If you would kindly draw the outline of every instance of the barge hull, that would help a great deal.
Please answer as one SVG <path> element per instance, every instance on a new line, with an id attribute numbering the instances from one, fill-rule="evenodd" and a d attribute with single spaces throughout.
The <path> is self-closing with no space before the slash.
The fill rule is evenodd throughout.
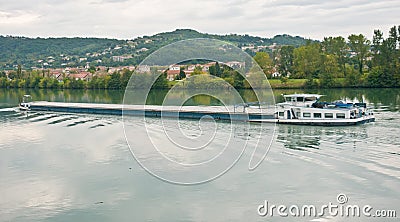
<path id="1" fill-rule="evenodd" d="M 371 122 L 375 122 L 375 118 L 371 116 L 372 117 L 367 117 L 355 119 L 335 120 L 304 120 L 292 119 L 286 120 L 282 119 L 278 119 L 250 120 L 250 122 L 263 123 L 272 123 L 281 124 L 298 125 L 302 125 L 323 126 L 347 126 L 358 125 L 367 123 Z"/>

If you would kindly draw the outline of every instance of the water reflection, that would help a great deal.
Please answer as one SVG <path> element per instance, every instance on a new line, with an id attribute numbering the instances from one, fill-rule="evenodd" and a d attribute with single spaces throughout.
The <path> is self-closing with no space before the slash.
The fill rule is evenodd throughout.
<path id="1" fill-rule="evenodd" d="M 64 102 L 80 102 L 103 103 L 110 103 L 121 104 L 123 101 L 124 91 L 112 90 L 58 90 L 36 89 L 0 89 L 0 107 L 11 107 L 16 106 L 24 94 L 31 94 L 34 100 L 40 100 Z M 400 89 L 314 89 L 310 90 L 296 89 L 274 89 L 275 102 L 283 102 L 281 94 L 302 93 L 316 93 L 325 95 L 321 100 L 331 101 L 340 99 L 364 101 L 368 103 L 377 109 L 381 108 L 387 111 L 400 111 Z M 152 90 L 147 97 L 147 103 L 157 105 L 161 104 L 168 90 Z M 200 96 L 186 102 L 189 106 L 199 102 L 203 105 L 219 105 L 218 101 L 214 99 L 210 99 L 204 96 Z M 239 90 L 239 93 L 243 98 L 245 102 L 251 102 L 258 100 L 252 90 Z M 229 101 L 231 94 L 229 90 L 221 93 L 222 98 Z M 269 95 L 262 96 L 269 98 Z"/>
<path id="2" fill-rule="evenodd" d="M 122 100 L 124 92 L 116 90 L 62 90 L 40 89 L 0 89 L 0 107 L 9 107 L 16 106 L 19 102 L 23 95 L 28 94 L 32 95 L 33 100 L 39 101 L 43 100 L 47 101 L 66 102 L 108 103 L 122 103 Z"/>
<path id="3" fill-rule="evenodd" d="M 279 126 L 277 132 L 278 132 L 277 141 L 283 143 L 285 148 L 304 151 L 310 148 L 313 149 L 319 149 L 320 141 L 320 137 L 321 137 L 319 129 L 314 127 L 301 127 L 283 126 Z"/>
<path id="4" fill-rule="evenodd" d="M 362 126 L 348 127 L 332 127 L 330 128 L 324 127 L 302 126 L 290 125 L 279 125 L 277 128 L 277 142 L 283 144 L 285 148 L 294 150 L 307 151 L 314 149 L 321 149 L 325 148 L 330 145 L 340 149 L 364 140 L 368 138 L 368 136 L 366 128 Z M 325 143 L 325 146 L 321 146 L 321 143 Z"/>
<path id="5" fill-rule="evenodd" d="M 245 221 L 264 220 L 256 215 L 256 206 L 266 199 L 278 204 L 333 202 L 340 191 L 349 194 L 353 204 L 363 203 L 378 207 L 399 210 L 400 162 L 399 89 L 360 89 L 350 90 L 308 91 L 326 94 L 328 99 L 349 98 L 364 98 L 377 109 L 376 114 L 377 122 L 356 127 L 322 127 L 279 125 L 276 129 L 277 138 L 264 163 L 250 174 L 247 169 L 252 150 L 247 152 L 234 168 L 221 178 L 208 184 L 190 187 L 175 186 L 163 183 L 151 177 L 132 159 L 121 129 L 121 120 L 119 116 L 81 115 L 67 113 L 31 112 L 27 117 L 11 108 L 0 108 L 0 123 L 2 127 L 0 134 L 0 213 L 0 221 L 52 221 Z M 119 91 L 68 91 L 34 90 L 30 92 L 1 89 L 0 94 L 0 107 L 14 107 L 18 102 L 18 96 L 27 93 L 34 94 L 37 100 L 50 100 L 82 102 L 119 103 L 123 97 Z M 252 143 L 258 135 L 257 124 L 252 124 L 250 129 L 246 129 L 244 124 L 235 124 L 233 130 L 221 120 L 218 130 L 226 134 L 231 130 L 238 141 Z M 183 129 L 189 131 L 195 129 L 197 121 L 183 120 Z M 162 91 L 151 94 L 151 101 L 157 103 L 163 95 Z M 275 91 L 277 99 L 283 93 L 305 92 L 300 90 Z M 196 102 L 213 103 L 205 98 L 197 98 Z M 251 93 L 243 91 L 243 95 L 251 102 Z M 299 217 L 291 220 L 298 221 Z M 154 123 L 160 120 L 155 118 Z"/>

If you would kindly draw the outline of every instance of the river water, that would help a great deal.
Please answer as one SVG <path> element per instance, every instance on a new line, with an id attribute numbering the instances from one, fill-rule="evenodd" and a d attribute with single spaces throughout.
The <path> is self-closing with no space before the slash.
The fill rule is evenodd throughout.
<path id="1" fill-rule="evenodd" d="M 272 144 L 267 156 L 258 168 L 250 172 L 248 166 L 253 150 L 245 149 L 237 164 L 220 177 L 209 182 L 196 185 L 177 185 L 163 181 L 149 174 L 133 157 L 125 139 L 121 116 L 42 112 L 21 113 L 14 110 L 23 94 L 31 94 L 35 100 L 77 102 L 122 103 L 123 91 L 60 91 L 0 89 L 0 221 L 284 221 L 386 221 L 395 219 L 372 217 L 331 217 L 327 214 L 315 217 L 283 217 L 276 213 L 263 217 L 258 214 L 258 207 L 266 201 L 271 205 L 314 205 L 318 207 L 328 203 L 338 204 L 337 195 L 347 195 L 346 204 L 373 206 L 372 215 L 377 209 L 396 210 L 399 219 L 400 207 L 400 89 L 342 89 L 311 91 L 326 95 L 327 100 L 344 99 L 366 101 L 374 110 L 377 122 L 358 126 L 344 127 L 323 127 L 282 125 L 276 126 Z M 249 133 L 238 123 L 217 121 L 218 133 L 215 140 L 221 140 L 232 135 L 232 124 L 234 129 L 233 135 L 237 141 L 251 141 L 258 138 L 250 133 L 262 125 L 253 123 Z M 148 122 L 153 135 L 164 143 L 157 127 L 161 122 L 158 118 L 149 118 Z M 195 130 L 198 121 L 190 120 L 179 120 L 184 129 Z M 153 94 L 150 103 L 159 104 L 164 91 Z M 207 98 L 197 98 L 191 103 L 212 104 L 217 102 Z M 305 92 L 301 90 L 275 90 L 277 101 L 282 93 Z M 133 125 L 143 120 L 131 116 L 129 120 Z M 265 130 L 274 130 L 273 126 L 263 125 Z M 159 166 L 160 173 L 171 169 Z M 251 93 L 243 93 L 251 102 Z M 242 149 L 237 145 L 232 145 L 232 149 Z M 139 133 L 136 140 L 141 141 L 142 137 Z M 172 175 L 176 172 L 164 172 Z"/>

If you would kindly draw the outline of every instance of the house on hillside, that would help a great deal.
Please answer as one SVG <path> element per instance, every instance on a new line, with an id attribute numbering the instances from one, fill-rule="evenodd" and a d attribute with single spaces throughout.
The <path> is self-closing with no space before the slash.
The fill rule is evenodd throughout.
<path id="1" fill-rule="evenodd" d="M 108 74 L 110 74 L 117 73 L 126 69 L 130 71 L 134 71 L 135 69 L 135 67 L 133 66 L 121 66 L 117 67 L 109 67 L 108 70 Z"/>
<path id="2" fill-rule="evenodd" d="M 64 73 L 62 69 L 53 69 L 49 71 L 49 76 L 50 78 L 54 78 L 58 80 L 58 81 L 62 81 L 63 79 L 63 75 Z"/>
<path id="3" fill-rule="evenodd" d="M 123 56 L 112 56 L 112 60 L 115 62 L 124 62 L 125 60 L 133 58 L 131 55 L 127 55 Z"/>
<path id="4" fill-rule="evenodd" d="M 191 75 L 194 71 L 195 70 L 190 70 L 186 69 L 184 70 L 183 70 L 186 76 L 186 77 L 190 77 Z"/>
<path id="5" fill-rule="evenodd" d="M 169 65 L 169 70 L 180 70 L 180 66 L 178 65 L 171 65 L 170 67 Z"/>
<path id="6" fill-rule="evenodd" d="M 103 72 L 107 71 L 107 67 L 105 66 L 97 66 L 96 69 L 98 71 L 103 71 Z"/>
<path id="7" fill-rule="evenodd" d="M 138 70 L 135 72 L 140 73 L 149 73 L 150 71 L 150 67 L 147 65 L 139 65 L 136 70 Z"/>
<path id="8" fill-rule="evenodd" d="M 150 49 L 148 49 L 144 47 L 135 51 L 139 53 L 148 51 Z"/>
<path id="9" fill-rule="evenodd" d="M 241 68 L 245 66 L 245 63 L 243 62 L 234 61 L 231 61 L 227 62 L 224 64 L 234 69 L 236 69 Z"/>
<path id="10" fill-rule="evenodd" d="M 273 77 L 271 78 L 277 78 L 281 76 L 281 75 L 278 71 L 274 71 L 276 72 L 273 72 L 271 76 Z"/>
<path id="11" fill-rule="evenodd" d="M 202 71 L 204 72 L 208 72 L 210 67 L 216 65 L 216 62 L 210 62 L 208 63 L 200 66 L 202 66 Z"/>
<path id="12" fill-rule="evenodd" d="M 77 80 L 90 81 L 90 80 L 92 76 L 93 75 L 89 72 L 88 72 L 84 71 L 86 72 L 81 72 L 73 74 L 70 74 L 66 77 L 70 77 L 69 78 Z"/>
<path id="13" fill-rule="evenodd" d="M 180 74 L 180 70 L 167 70 L 167 78 L 169 81 L 173 81 L 174 80 L 176 76 Z"/>

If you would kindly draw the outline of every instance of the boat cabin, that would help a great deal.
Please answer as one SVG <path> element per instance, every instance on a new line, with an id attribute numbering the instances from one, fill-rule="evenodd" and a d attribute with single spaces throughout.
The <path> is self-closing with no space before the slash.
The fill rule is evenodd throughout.
<path id="1" fill-rule="evenodd" d="M 30 110 L 30 104 L 32 101 L 32 97 L 29 95 L 24 95 L 22 99 L 22 101 L 19 105 L 19 109 L 25 111 Z"/>
<path id="2" fill-rule="evenodd" d="M 324 95 L 314 94 L 291 94 L 289 95 L 283 95 L 285 102 L 285 104 L 295 106 L 311 107 L 313 103 L 318 102 L 316 101 L 320 100 L 318 99 Z"/>
<path id="3" fill-rule="evenodd" d="M 263 119 L 256 121 L 259 122 L 266 122 L 282 124 L 307 125 L 332 126 L 342 126 L 362 124 L 375 121 L 375 118 L 373 114 L 367 107 L 367 103 L 347 103 L 342 101 L 326 102 L 320 102 L 319 100 L 322 95 L 316 94 L 293 94 L 291 95 L 283 95 L 285 102 L 276 104 L 275 110 L 274 119 Z"/>
<path id="4" fill-rule="evenodd" d="M 306 120 L 317 119 L 352 119 L 359 118 L 363 116 L 370 115 L 370 113 L 366 113 L 366 110 L 362 108 L 345 108 L 323 109 L 316 108 L 300 107 L 290 107 L 292 108 L 278 109 L 275 117 L 278 119 L 302 119 Z"/>

